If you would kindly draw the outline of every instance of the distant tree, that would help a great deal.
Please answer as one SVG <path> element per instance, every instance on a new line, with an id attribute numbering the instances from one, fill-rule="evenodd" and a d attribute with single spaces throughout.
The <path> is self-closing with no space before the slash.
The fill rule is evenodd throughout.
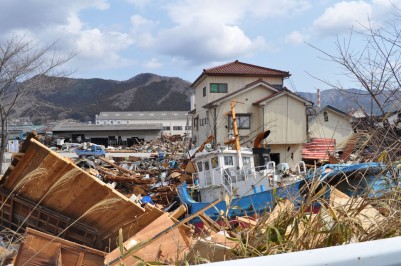
<path id="1" fill-rule="evenodd" d="M 32 99 L 36 91 L 42 87 L 46 86 L 49 81 L 48 76 L 66 76 L 68 73 L 61 67 L 73 57 L 73 53 L 66 55 L 62 55 L 56 48 L 56 42 L 43 46 L 34 41 L 28 40 L 23 36 L 15 35 L 7 39 L 0 40 L 0 134 L 0 139 L 1 143 L 0 148 L 0 173 L 2 170 L 2 164 L 7 145 L 8 135 L 8 124 L 10 117 L 14 110 L 18 105 L 28 105 L 35 109 Z"/>
<path id="2" fill-rule="evenodd" d="M 400 10 L 395 7 L 393 16 L 389 18 L 386 22 L 380 25 L 371 21 L 368 25 L 363 25 L 361 30 L 352 30 L 348 38 L 341 39 L 337 38 L 336 44 L 336 53 L 330 53 L 311 44 L 308 44 L 323 54 L 323 59 L 334 62 L 342 70 L 342 74 L 346 76 L 355 83 L 355 88 L 364 89 L 371 96 L 372 102 L 371 110 L 375 102 L 383 116 L 390 105 L 395 105 L 398 110 L 400 101 L 397 96 L 399 95 L 401 84 L 401 26 L 400 22 L 401 14 Z M 345 89 L 342 84 L 334 81 L 329 81 L 316 77 L 332 88 L 336 88 L 345 92 Z M 365 41 L 363 46 L 354 46 L 355 37 L 361 38 Z M 360 95 L 354 95 L 356 99 Z"/>
<path id="3" fill-rule="evenodd" d="M 396 110 L 400 111 L 401 77 L 401 10 L 394 5 L 394 12 L 385 22 L 380 24 L 371 20 L 368 25 L 361 25 L 361 30 L 351 30 L 349 37 L 342 39 L 338 38 L 335 44 L 337 49 L 335 53 L 330 53 L 322 49 L 312 45 L 311 46 L 319 51 L 323 54 L 324 59 L 334 63 L 342 70 L 342 74 L 355 83 L 355 88 L 364 89 L 371 98 L 371 115 L 374 103 L 377 106 L 381 114 L 381 119 L 371 116 L 367 119 L 362 119 L 356 129 L 360 136 L 356 146 L 359 150 L 356 152 L 366 159 L 371 160 L 392 162 L 398 161 L 401 155 L 401 141 L 399 141 L 400 133 L 389 122 L 386 113 L 389 110 Z M 336 88 L 345 93 L 345 89 L 342 83 L 329 81 L 317 78 L 332 88 Z M 349 98 L 354 97 L 356 106 L 358 104 L 358 98 L 362 95 L 355 92 L 353 96 L 348 94 Z M 356 47 L 355 38 L 362 38 L 364 41 L 362 46 L 359 41 Z"/>

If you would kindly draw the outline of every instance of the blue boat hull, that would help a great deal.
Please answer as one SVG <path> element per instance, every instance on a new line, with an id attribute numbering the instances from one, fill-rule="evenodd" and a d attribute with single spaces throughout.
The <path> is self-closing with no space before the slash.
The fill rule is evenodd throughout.
<path id="1" fill-rule="evenodd" d="M 328 164 L 321 167 L 314 171 L 306 178 L 305 182 L 322 181 L 318 189 L 322 188 L 324 184 L 329 184 L 349 196 L 359 196 L 363 195 L 372 198 L 378 197 L 387 191 L 393 184 L 388 184 L 389 182 L 393 183 L 392 179 L 387 177 L 388 169 L 383 163 L 370 162 L 364 163 L 350 165 L 342 164 Z M 324 198 L 329 198 L 330 193 L 330 189 L 328 186 Z M 330 168 L 331 172 L 324 172 Z"/>
<path id="2" fill-rule="evenodd" d="M 239 198 L 233 198 L 227 211 L 227 205 L 225 201 L 222 201 L 205 211 L 204 213 L 213 220 L 218 220 L 221 213 L 224 213 L 228 219 L 233 219 L 238 216 L 251 216 L 255 214 L 261 214 L 271 211 L 277 203 L 277 199 L 290 199 L 295 202 L 299 200 L 300 195 L 299 188 L 301 181 L 298 181 L 291 184 L 271 190 L 268 190 Z M 188 192 L 185 181 L 181 186 L 178 186 L 178 194 L 182 203 L 186 204 L 188 208 L 188 215 L 192 214 L 206 207 L 211 202 L 198 202 L 192 199 Z M 200 218 L 195 218 L 189 222 L 194 223 L 201 222 Z"/>
<path id="3" fill-rule="evenodd" d="M 375 176 L 382 173 L 386 170 L 386 166 L 381 163 L 370 162 L 368 163 L 363 163 L 350 165 L 342 164 L 327 164 L 323 166 L 316 170 L 316 172 L 313 172 L 305 179 L 310 180 L 318 178 L 320 181 L 329 182 L 327 183 L 341 181 L 344 177 L 351 178 L 366 176 Z M 328 170 L 331 170 L 331 172 L 324 172 Z"/>
<path id="4" fill-rule="evenodd" d="M 288 185 L 272 190 L 268 190 L 239 198 L 233 198 L 228 210 L 226 202 L 222 201 L 205 211 L 205 214 L 214 220 L 218 220 L 223 212 L 228 219 L 233 219 L 238 216 L 251 216 L 255 214 L 262 214 L 266 212 L 270 212 L 275 206 L 278 199 L 289 199 L 297 205 L 302 201 L 303 195 L 309 193 L 309 191 L 301 189 L 309 187 L 306 183 L 314 182 L 312 180 L 319 180 L 329 184 L 334 185 L 342 181 L 346 177 L 351 179 L 363 176 L 368 180 L 372 180 L 386 171 L 385 165 L 371 162 L 351 165 L 339 164 L 329 164 L 319 168 L 308 176 L 305 180 L 301 180 Z M 206 207 L 211 202 L 197 202 L 189 195 L 186 184 L 184 183 L 178 187 L 178 194 L 182 203 L 186 204 L 188 208 L 188 215 L 192 214 Z M 330 194 L 330 188 L 326 187 L 327 191 L 323 197 L 328 198 Z M 200 218 L 194 218 L 190 223 L 196 223 L 201 222 Z M 363 191 L 356 191 L 354 186 L 354 191 L 349 196 L 361 193 Z M 378 193 L 378 183 L 376 180 L 374 190 Z M 324 173 L 329 167 L 333 172 Z M 319 189 L 323 187 L 322 184 Z"/>

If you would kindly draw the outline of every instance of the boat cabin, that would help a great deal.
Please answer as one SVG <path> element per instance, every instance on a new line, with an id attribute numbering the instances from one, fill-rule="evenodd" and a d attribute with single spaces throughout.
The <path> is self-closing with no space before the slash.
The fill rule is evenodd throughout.
<path id="1" fill-rule="evenodd" d="M 284 163 L 277 165 L 272 161 L 259 167 L 255 167 L 254 158 L 252 150 L 248 148 L 241 147 L 240 152 L 225 147 L 215 150 L 209 150 L 198 154 L 193 161 L 196 165 L 197 171 L 193 176 L 193 180 L 199 189 L 200 195 L 202 201 L 211 201 L 217 199 L 224 199 L 226 195 L 236 197 L 241 197 L 261 192 L 270 189 L 290 180 L 292 176 L 290 173 L 289 165 Z"/>

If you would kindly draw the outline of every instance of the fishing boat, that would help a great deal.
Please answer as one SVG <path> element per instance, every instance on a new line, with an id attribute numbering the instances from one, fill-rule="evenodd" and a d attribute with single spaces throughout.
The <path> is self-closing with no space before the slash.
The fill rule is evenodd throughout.
<path id="1" fill-rule="evenodd" d="M 306 173 L 306 167 L 303 161 L 298 162 L 294 169 L 290 169 L 288 162 L 276 164 L 273 160 L 255 166 L 255 156 L 260 163 L 261 154 L 267 150 L 260 147 L 260 142 L 269 135 L 270 131 L 262 132 L 256 137 L 253 149 L 240 146 L 234 107 L 235 103 L 231 102 L 231 112 L 233 120 L 234 137 L 232 141 L 234 148 L 228 146 L 212 149 L 210 145 L 206 145 L 191 159 L 197 170 L 192 176 L 194 185 L 190 187 L 185 183 L 178 187 L 178 193 L 181 203 L 186 205 L 189 214 L 195 213 L 216 200 L 221 200 L 215 206 L 205 211 L 206 215 L 215 221 L 222 213 L 230 219 L 240 216 L 259 214 L 271 210 L 275 205 L 277 198 L 296 198 L 299 194 L 299 185 Z M 200 219 L 193 219 L 193 223 L 200 222 Z"/>
<path id="2" fill-rule="evenodd" d="M 359 196 L 363 194 L 369 197 L 375 197 L 380 195 L 391 186 L 394 180 L 390 175 L 388 168 L 385 164 L 376 162 L 364 162 L 366 163 L 344 164 L 327 164 L 320 167 L 313 171 L 306 177 L 304 182 L 308 182 L 309 183 L 317 181 L 321 183 L 321 187 L 326 184 L 328 184 L 335 187 L 349 196 Z"/>

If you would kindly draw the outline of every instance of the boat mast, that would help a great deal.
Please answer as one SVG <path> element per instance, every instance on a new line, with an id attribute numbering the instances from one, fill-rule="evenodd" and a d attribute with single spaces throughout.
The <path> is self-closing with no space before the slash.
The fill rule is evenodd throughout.
<path id="1" fill-rule="evenodd" d="M 237 102 L 233 100 L 233 101 L 230 102 L 230 106 L 233 123 L 234 139 L 234 140 L 226 142 L 225 144 L 229 144 L 234 143 L 237 151 L 238 163 L 238 167 L 241 171 L 242 170 L 243 166 L 241 151 L 241 149 L 239 139 L 239 134 L 237 124 L 237 120 L 235 112 L 235 106 Z"/>

